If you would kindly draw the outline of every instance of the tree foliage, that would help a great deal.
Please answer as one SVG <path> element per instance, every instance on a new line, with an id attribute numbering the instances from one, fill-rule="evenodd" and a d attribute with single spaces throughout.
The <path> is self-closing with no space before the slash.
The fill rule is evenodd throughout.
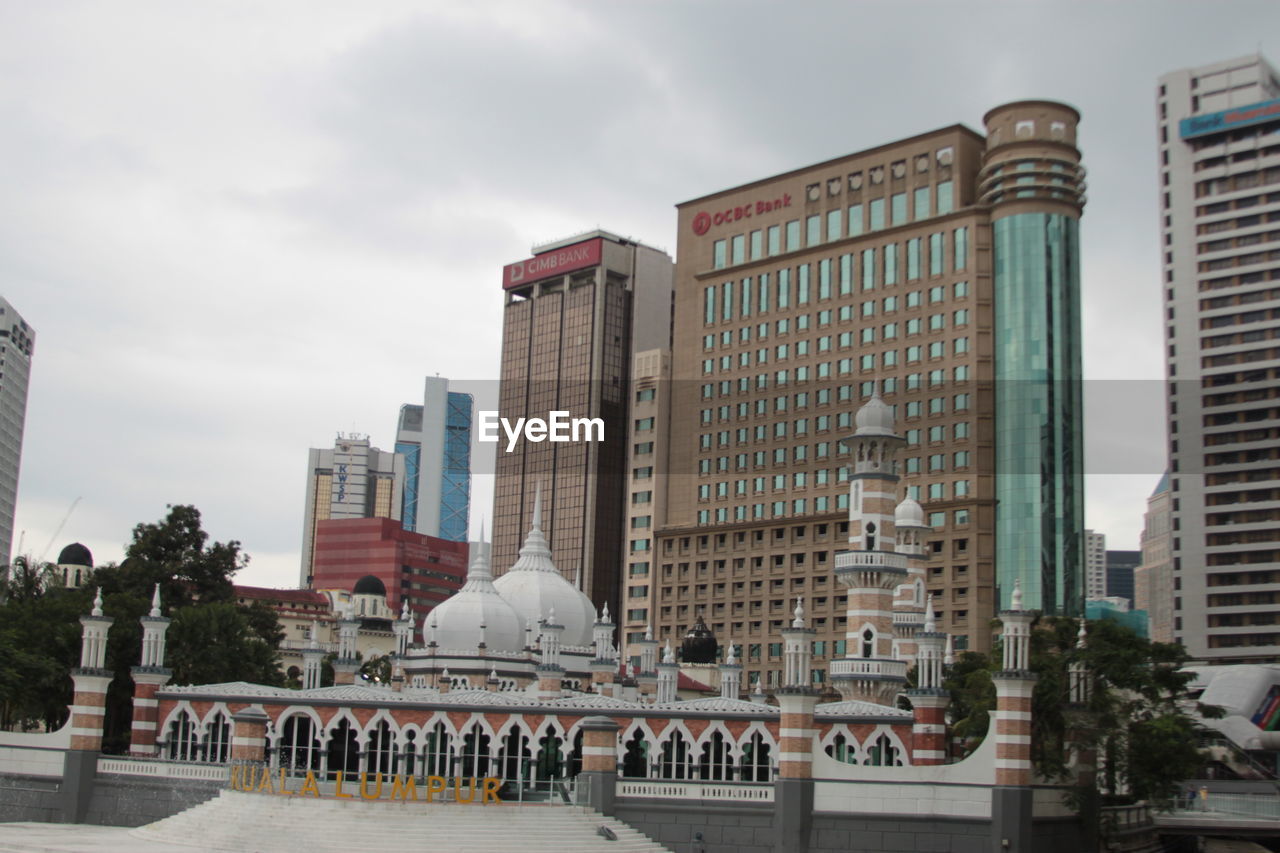
<path id="1" fill-rule="evenodd" d="M 1031 635 L 1030 669 L 1038 675 L 1033 694 L 1032 759 L 1041 776 L 1062 781 L 1070 778 L 1069 762 L 1074 750 L 1093 750 L 1099 755 L 1098 789 L 1112 796 L 1169 804 L 1178 795 L 1179 783 L 1194 776 L 1204 761 L 1196 745 L 1196 722 L 1185 710 L 1187 688 L 1194 676 L 1183 669 L 1189 658 L 1180 645 L 1151 642 L 1112 620 L 1091 621 L 1083 649 L 1077 647 L 1078 620 L 1044 617 L 1037 619 Z M 946 683 L 952 694 L 951 714 L 954 732 L 972 743 L 986 734 L 996 697 L 991 675 L 1000 668 L 1001 650 L 997 647 L 991 656 L 966 652 L 952 669 Z M 1089 702 L 1081 709 L 1069 703 L 1069 667 L 1075 662 L 1083 663 L 1090 687 Z M 1199 714 L 1209 717 L 1221 714 L 1219 710 L 1201 705 Z"/>
<path id="2" fill-rule="evenodd" d="M 79 664 L 81 628 L 79 618 L 89 612 L 95 587 L 102 589 L 104 615 L 114 618 L 108 634 L 106 667 L 116 673 L 108 690 L 103 750 L 126 750 L 132 721 L 132 667 L 140 663 L 142 628 L 139 620 L 149 612 L 156 583 L 161 587 L 162 614 L 173 618 L 167 637 L 167 660 L 177 684 L 247 681 L 271 684 L 283 683 L 276 649 L 283 635 L 274 611 L 263 605 L 240 607 L 234 601 L 233 576 L 249 562 L 236 541 L 209 543 L 196 507 L 176 505 L 159 522 L 137 524 L 123 562 L 95 569 L 83 588 L 68 591 L 44 568 L 38 571 L 18 560 L 0 575 L 0 726 L 28 728 L 42 724 L 54 729 L 65 721 L 71 697 L 70 670 Z"/>

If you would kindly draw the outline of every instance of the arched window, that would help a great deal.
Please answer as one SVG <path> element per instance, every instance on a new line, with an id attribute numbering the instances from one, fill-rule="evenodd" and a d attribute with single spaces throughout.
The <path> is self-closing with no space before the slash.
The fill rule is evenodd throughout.
<path id="1" fill-rule="evenodd" d="M 278 749 L 280 767 L 292 772 L 304 773 L 308 770 L 316 771 L 320 769 L 321 750 L 319 741 L 316 736 L 315 727 L 311 719 L 305 715 L 297 714 L 288 718 L 284 723 Z"/>
<path id="2" fill-rule="evenodd" d="M 770 766 L 770 745 L 760 732 L 754 732 L 747 743 L 743 745 L 740 766 L 741 771 L 740 775 L 741 781 L 764 782 L 769 782 L 771 777 Z"/>
<path id="3" fill-rule="evenodd" d="M 876 526 L 874 522 L 868 522 L 866 525 L 866 550 L 875 550 L 875 542 Z"/>
<path id="4" fill-rule="evenodd" d="M 502 745 L 499 769 L 506 780 L 514 780 L 523 778 L 527 764 L 531 757 L 528 737 L 518 727 L 514 726 L 502 740 Z"/>
<path id="5" fill-rule="evenodd" d="M 386 720 L 382 720 L 371 731 L 366 754 L 366 772 L 388 774 L 394 772 L 395 758 L 394 738 L 390 725 Z"/>
<path id="6" fill-rule="evenodd" d="M 899 756 L 900 750 L 894 746 L 888 734 L 881 734 L 868 750 L 867 764 L 878 766 L 901 766 L 902 762 Z"/>
<path id="7" fill-rule="evenodd" d="M 188 761 L 200 761 L 200 745 L 195 722 L 191 714 L 184 709 L 169 725 L 166 741 L 168 749 L 168 756 L 169 760 Z"/>
<path id="8" fill-rule="evenodd" d="M 659 777 L 666 779 L 685 779 L 688 775 L 689 748 L 682 732 L 677 730 L 672 733 L 671 737 L 662 743 L 659 765 Z"/>
<path id="9" fill-rule="evenodd" d="M 458 774 L 466 777 L 483 777 L 488 775 L 490 737 L 483 732 L 481 725 L 477 722 L 463 735 L 460 758 L 461 764 Z"/>
<path id="10" fill-rule="evenodd" d="M 418 769 L 416 735 L 416 731 L 410 730 L 404 733 L 404 740 L 403 751 L 400 755 L 400 762 L 398 770 L 406 775 L 413 776 Z"/>
<path id="11" fill-rule="evenodd" d="M 854 744 L 845 737 L 843 733 L 838 733 L 833 739 L 831 743 L 826 746 L 825 751 L 827 755 L 837 760 L 845 763 L 856 764 L 856 748 Z"/>
<path id="12" fill-rule="evenodd" d="M 451 775 L 450 757 L 450 743 L 451 739 L 444 722 L 438 722 L 429 729 L 423 744 L 423 763 L 422 776 L 432 775 L 443 776 Z"/>
<path id="13" fill-rule="evenodd" d="M 348 720 L 343 719 L 331 733 L 327 753 L 327 774 L 330 779 L 336 779 L 336 773 L 342 770 L 345 778 L 351 778 L 359 773 L 359 752 L 356 732 Z"/>
<path id="14" fill-rule="evenodd" d="M 535 763 L 535 781 L 543 781 L 563 778 L 565 768 L 561 753 L 562 739 L 553 727 L 548 727 L 546 734 L 538 740 L 539 747 Z"/>
<path id="15" fill-rule="evenodd" d="M 623 759 L 622 773 L 623 777 L 638 778 L 647 778 L 649 774 L 648 758 L 649 754 L 649 744 L 646 740 L 642 729 L 637 729 L 633 737 L 626 742 Z"/>
<path id="16" fill-rule="evenodd" d="M 862 635 L 862 658 L 873 658 L 875 654 L 874 644 L 875 640 L 875 634 L 871 628 L 866 628 Z"/>
<path id="17" fill-rule="evenodd" d="M 715 730 L 702 747 L 698 771 L 700 779 L 704 781 L 721 781 L 728 780 L 731 776 L 731 762 L 729 752 L 729 746 L 722 732 Z"/>
<path id="18" fill-rule="evenodd" d="M 208 725 L 207 738 L 206 760 L 213 763 L 225 764 L 229 759 L 230 755 L 231 725 L 224 712 L 218 711 Z"/>

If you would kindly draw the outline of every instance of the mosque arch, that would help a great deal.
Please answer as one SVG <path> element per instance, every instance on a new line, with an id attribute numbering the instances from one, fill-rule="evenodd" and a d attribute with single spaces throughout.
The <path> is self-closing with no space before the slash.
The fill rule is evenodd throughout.
<path id="1" fill-rule="evenodd" d="M 862 751 L 864 758 L 862 763 L 873 766 L 902 766 L 906 763 L 907 751 L 895 732 L 890 728 L 884 725 L 878 725 L 865 740 Z"/>
<path id="2" fill-rule="evenodd" d="M 337 723 L 331 725 L 327 732 L 327 740 L 325 753 L 326 759 L 325 769 L 328 779 L 336 779 L 337 772 L 342 772 L 348 779 L 359 772 L 360 743 L 358 726 L 348 716 L 342 714 L 337 716 Z"/>
<path id="3" fill-rule="evenodd" d="M 622 776 L 633 778 L 648 778 L 650 774 L 650 758 L 651 746 L 648 729 L 639 723 L 632 727 L 630 735 L 624 736 L 622 751 Z"/>
<path id="4" fill-rule="evenodd" d="M 177 707 L 170 715 L 163 730 L 166 756 L 169 760 L 182 761 L 201 761 L 201 736 L 195 713 L 188 707 Z"/>
<path id="5" fill-rule="evenodd" d="M 275 755 L 279 767 L 290 772 L 304 773 L 308 771 L 320 771 L 323 754 L 321 747 L 321 729 L 318 718 L 308 709 L 297 709 L 286 712 L 277 730 L 275 745 Z"/>
<path id="6" fill-rule="evenodd" d="M 739 779 L 748 782 L 767 782 L 772 780 L 772 767 L 773 747 L 772 740 L 764 732 L 757 730 L 746 737 L 743 743 L 739 761 Z"/>

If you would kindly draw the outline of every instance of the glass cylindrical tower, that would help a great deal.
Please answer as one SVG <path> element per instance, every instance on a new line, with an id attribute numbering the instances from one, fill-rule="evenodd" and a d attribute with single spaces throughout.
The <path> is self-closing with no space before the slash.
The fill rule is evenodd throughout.
<path id="1" fill-rule="evenodd" d="M 1015 579 L 1021 581 L 1025 607 L 1070 616 L 1083 614 L 1083 508 L 1082 387 L 1079 270 L 1079 218 L 1085 203 L 1084 171 L 1075 142 L 1079 113 L 1067 105 L 1045 101 L 1021 101 L 1000 106 L 986 113 L 987 144 L 979 180 L 980 202 L 991 206 L 994 289 L 994 360 L 996 440 L 996 573 L 1000 599 L 997 610 L 1008 609 Z"/>

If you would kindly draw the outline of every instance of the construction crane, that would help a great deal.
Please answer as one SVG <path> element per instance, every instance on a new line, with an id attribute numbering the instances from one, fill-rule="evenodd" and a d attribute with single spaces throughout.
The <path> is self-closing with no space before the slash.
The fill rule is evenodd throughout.
<path id="1" fill-rule="evenodd" d="M 37 560 L 35 565 L 41 565 L 45 562 L 45 558 L 61 533 L 65 525 L 76 508 L 82 499 L 82 497 L 77 497 L 73 502 L 68 510 L 64 515 L 54 532 L 48 544 Z"/>

